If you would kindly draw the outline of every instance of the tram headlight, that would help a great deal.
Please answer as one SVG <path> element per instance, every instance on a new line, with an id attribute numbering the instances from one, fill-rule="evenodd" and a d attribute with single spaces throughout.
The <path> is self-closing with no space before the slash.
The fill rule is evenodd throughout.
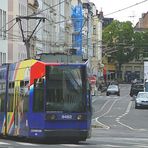
<path id="1" fill-rule="evenodd" d="M 86 115 L 80 114 L 77 116 L 77 120 L 86 120 Z"/>
<path id="2" fill-rule="evenodd" d="M 55 114 L 46 114 L 45 119 L 48 120 L 56 120 L 56 118 L 57 118 Z"/>

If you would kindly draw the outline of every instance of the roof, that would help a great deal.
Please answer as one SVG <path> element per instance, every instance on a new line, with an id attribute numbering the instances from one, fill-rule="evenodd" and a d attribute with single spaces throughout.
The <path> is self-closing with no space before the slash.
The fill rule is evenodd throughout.
<path id="1" fill-rule="evenodd" d="M 82 57 L 83 56 L 75 55 L 71 55 L 64 53 L 43 53 L 38 55 L 36 56 L 38 56 L 37 60 L 39 60 L 43 62 L 50 63 L 50 62 L 63 63 L 85 63 L 87 62 L 83 60 Z"/>

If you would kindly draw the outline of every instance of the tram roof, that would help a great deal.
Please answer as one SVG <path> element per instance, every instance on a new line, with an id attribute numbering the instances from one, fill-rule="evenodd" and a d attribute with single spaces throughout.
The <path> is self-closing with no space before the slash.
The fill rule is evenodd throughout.
<path id="1" fill-rule="evenodd" d="M 35 59 L 46 63 L 61 63 L 68 64 L 66 63 L 70 64 L 71 63 L 76 64 L 80 64 L 84 63 L 82 64 L 86 63 L 86 60 L 83 59 L 82 56 L 76 55 L 69 55 L 62 53 L 41 53 L 43 54 L 38 54 Z"/>

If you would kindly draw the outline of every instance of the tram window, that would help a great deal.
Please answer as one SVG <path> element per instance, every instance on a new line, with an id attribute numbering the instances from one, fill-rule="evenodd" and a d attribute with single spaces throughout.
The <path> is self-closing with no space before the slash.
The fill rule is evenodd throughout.
<path id="1" fill-rule="evenodd" d="M 4 79 L 5 77 L 5 71 L 1 70 L 0 73 L 0 79 Z"/>
<path id="2" fill-rule="evenodd" d="M 21 100 L 23 104 L 23 112 L 27 112 L 28 110 L 28 103 L 29 97 L 28 99 L 29 95 L 29 92 L 28 87 L 29 81 L 21 81 L 20 84 L 20 92 Z"/>
<path id="3" fill-rule="evenodd" d="M 29 81 L 25 81 L 25 86 L 28 87 Z"/>
<path id="4" fill-rule="evenodd" d="M 2 85 L 2 89 L 5 90 L 6 86 L 6 84 L 4 82 Z"/>
<path id="5" fill-rule="evenodd" d="M 14 88 L 14 82 L 10 82 L 9 84 L 9 88 Z"/>
<path id="6" fill-rule="evenodd" d="M 4 112 L 4 93 L 2 92 L 4 92 L 3 88 L 3 84 L 1 82 L 0 87 L 0 112 Z"/>
<path id="7" fill-rule="evenodd" d="M 1 98 L 0 96 L 0 112 L 4 112 L 4 98 Z"/>
<path id="8" fill-rule="evenodd" d="M 4 94 L 5 91 L 4 87 L 3 89 L 4 83 L 1 83 L 0 86 L 0 112 L 4 112 L 4 104 L 5 92 Z"/>
<path id="9" fill-rule="evenodd" d="M 0 91 L 2 89 L 1 86 L 2 83 L 0 81 Z"/>
<path id="10" fill-rule="evenodd" d="M 9 82 L 9 90 L 8 90 L 10 97 L 13 93 L 14 85 L 14 82 Z"/>
<path id="11" fill-rule="evenodd" d="M 44 101 L 44 79 L 42 78 L 38 78 L 40 79 L 36 79 L 34 82 L 34 91 L 33 106 L 33 111 L 35 112 L 39 112 L 43 111 L 44 107 L 44 103 L 43 105 Z"/>
<path id="12" fill-rule="evenodd" d="M 24 81 L 20 81 L 20 87 L 24 87 Z"/>
<path id="13" fill-rule="evenodd" d="M 8 90 L 9 94 L 8 107 L 8 112 L 12 112 L 13 110 L 13 105 L 14 91 L 14 82 L 9 82 L 9 92 Z"/>

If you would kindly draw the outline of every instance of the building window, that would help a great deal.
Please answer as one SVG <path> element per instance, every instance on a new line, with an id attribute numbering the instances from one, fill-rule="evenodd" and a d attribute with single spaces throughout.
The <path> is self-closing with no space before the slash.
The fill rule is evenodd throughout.
<path id="1" fill-rule="evenodd" d="M 0 52 L 0 65 L 2 65 L 2 52 Z"/>
<path id="2" fill-rule="evenodd" d="M 2 60 L 3 58 L 3 63 L 6 63 L 6 53 L 3 53 L 3 57 Z"/>
<path id="3" fill-rule="evenodd" d="M 0 65 L 3 65 L 1 64 L 6 63 L 6 53 L 4 53 L 0 52 Z"/>
<path id="4" fill-rule="evenodd" d="M 61 31 L 64 30 L 65 24 L 65 18 L 66 20 L 65 15 L 65 3 L 61 1 L 63 0 L 60 0 L 59 11 L 60 16 L 58 17 L 60 17 L 59 20 L 61 23 L 59 24 Z M 63 22 L 62 23 L 62 21 L 63 21 Z"/>
<path id="5" fill-rule="evenodd" d="M 2 28 L 2 10 L 0 8 L 0 28 Z M 0 37 L 2 37 L 2 30 L 0 30 Z"/>
<path id="6" fill-rule="evenodd" d="M 6 11 L 2 11 L 2 9 L 0 9 L 0 37 L 3 37 L 5 40 L 6 36 Z"/>
<path id="7" fill-rule="evenodd" d="M 63 0 L 59 0 L 61 1 L 58 3 L 60 3 L 59 7 L 60 13 L 60 15 L 65 16 L 65 12 L 64 14 L 65 10 L 65 2 L 64 4 Z"/>
<path id="8" fill-rule="evenodd" d="M 6 36 L 6 11 L 3 11 L 3 37 L 5 40 Z"/>

